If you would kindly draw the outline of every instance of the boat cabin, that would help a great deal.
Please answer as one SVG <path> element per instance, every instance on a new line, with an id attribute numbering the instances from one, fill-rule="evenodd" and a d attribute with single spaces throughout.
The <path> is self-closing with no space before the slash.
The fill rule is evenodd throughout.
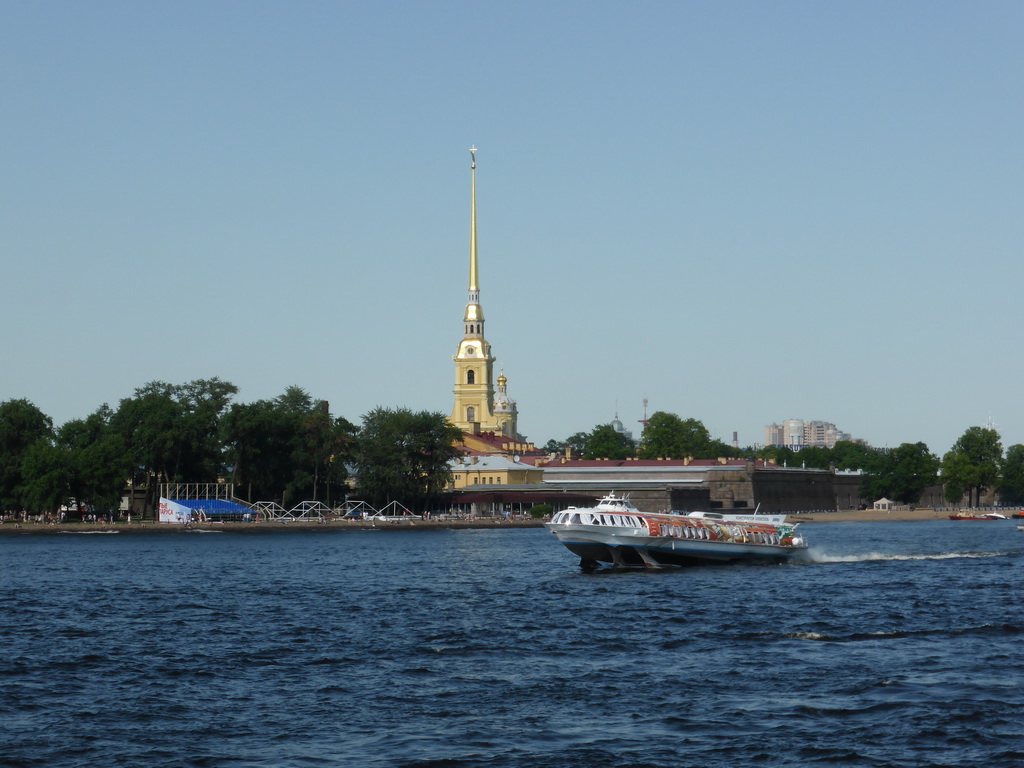
<path id="1" fill-rule="evenodd" d="M 633 515 L 608 513 L 591 509 L 583 510 L 575 508 L 570 508 L 562 512 L 556 513 L 552 519 L 551 523 L 586 525 L 596 525 L 635 528 L 645 528 L 643 521 L 640 517 Z"/>

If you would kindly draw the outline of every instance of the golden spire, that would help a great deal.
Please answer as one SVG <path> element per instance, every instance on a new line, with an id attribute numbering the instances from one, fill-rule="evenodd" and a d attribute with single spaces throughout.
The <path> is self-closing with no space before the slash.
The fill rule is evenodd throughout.
<path id="1" fill-rule="evenodd" d="M 470 147 L 471 157 L 472 191 L 471 218 L 470 259 L 469 290 L 469 296 L 464 319 L 467 336 L 482 336 L 483 330 L 482 324 L 484 317 L 479 301 L 476 206 L 475 157 L 476 147 Z"/>
<path id="2" fill-rule="evenodd" d="M 479 291 L 478 279 L 477 248 L 476 194 L 475 169 L 476 169 L 475 156 L 476 149 L 474 145 L 470 148 L 471 156 L 472 194 L 471 215 L 470 269 L 469 284 L 469 290 L 471 294 L 470 303 L 477 303 L 478 299 L 471 295 Z"/>

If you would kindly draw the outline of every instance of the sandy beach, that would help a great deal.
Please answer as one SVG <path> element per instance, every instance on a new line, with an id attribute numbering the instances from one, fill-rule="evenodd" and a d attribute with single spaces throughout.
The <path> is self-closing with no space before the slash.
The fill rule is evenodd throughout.
<path id="1" fill-rule="evenodd" d="M 869 509 L 865 510 L 840 510 L 828 512 L 796 513 L 789 515 L 788 520 L 795 522 L 854 522 L 917 521 L 941 519 L 945 519 L 954 512 L 950 510 L 939 510 L 931 508 L 914 508 L 885 511 Z"/>

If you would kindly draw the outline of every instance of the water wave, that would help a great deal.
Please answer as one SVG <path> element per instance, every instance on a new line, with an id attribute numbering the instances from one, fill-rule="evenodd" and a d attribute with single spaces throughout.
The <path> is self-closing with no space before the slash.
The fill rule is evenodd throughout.
<path id="1" fill-rule="evenodd" d="M 783 637 L 791 639 L 841 643 L 939 636 L 952 638 L 963 635 L 976 635 L 1012 636 L 1024 633 L 1024 627 L 1011 623 L 987 623 L 980 625 L 955 628 L 935 627 L 914 630 L 904 629 L 879 630 L 864 632 L 855 632 L 842 634 L 813 631 L 796 631 L 784 633 Z"/>
<path id="2" fill-rule="evenodd" d="M 989 558 L 1006 556 L 1008 552 L 951 552 L 924 554 L 908 554 L 875 552 L 867 553 L 839 555 L 832 555 L 818 550 L 810 549 L 806 558 L 808 562 L 820 564 L 829 563 L 845 563 L 868 562 L 944 560 Z"/>
<path id="3" fill-rule="evenodd" d="M 992 527 L 935 523 L 823 526 L 814 534 L 819 562 L 880 564 L 791 567 L 717 566 L 597 578 L 581 574 L 574 558 L 541 529 L 422 535 L 418 532 L 326 536 L 296 532 L 205 538 L 170 536 L 104 538 L 6 537 L 3 544 L 5 589 L 0 591 L 5 664 L 0 662 L 1 764 L 15 766 L 135 768 L 356 765 L 367 768 L 700 768 L 828 766 L 1018 765 L 1021 752 L 1024 617 L 1018 615 L 1020 556 L 1004 533 Z"/>

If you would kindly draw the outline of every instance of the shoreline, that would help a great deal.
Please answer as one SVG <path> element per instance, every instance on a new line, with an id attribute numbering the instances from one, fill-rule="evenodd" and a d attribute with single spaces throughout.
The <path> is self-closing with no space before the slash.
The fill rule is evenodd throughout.
<path id="1" fill-rule="evenodd" d="M 81 523 L 63 523 L 59 524 L 6 522 L 0 526 L 0 535 L 104 534 L 151 535 L 209 533 L 236 533 L 251 534 L 293 532 L 313 532 L 330 533 L 360 530 L 372 531 L 415 530 L 538 528 L 543 526 L 544 520 L 526 520 L 500 521 L 489 519 L 465 520 L 426 520 L 415 518 L 408 521 L 333 521 L 325 522 L 311 521 L 215 522 L 193 524 L 187 527 L 183 525 L 153 522 Z"/>
<path id="2" fill-rule="evenodd" d="M 28 522 L 6 522 L 0 525 L 0 537 L 7 535 L 101 534 L 155 535 L 224 532 L 254 534 L 292 531 L 329 533 L 358 530 L 390 531 L 395 530 L 506 529 L 542 528 L 544 520 L 520 519 L 508 521 L 491 519 L 427 520 L 416 518 L 408 521 L 331 521 L 327 522 L 307 521 L 284 521 L 204 523 L 192 525 L 187 528 L 180 525 L 154 522 L 80 523 L 51 524 Z M 801 523 L 878 522 L 908 522 L 946 519 L 956 510 L 943 510 L 930 508 L 917 508 L 890 511 L 868 510 L 843 510 L 831 512 L 800 512 L 788 514 L 787 522 Z M 1007 510 L 1008 520 L 1014 510 Z"/>
<path id="3" fill-rule="evenodd" d="M 864 510 L 842 510 L 831 512 L 790 513 L 786 522 L 805 523 L 852 522 L 905 522 L 939 520 L 947 519 L 952 515 L 964 510 L 957 508 L 915 508 L 888 511 L 868 509 Z M 999 511 L 1010 521 L 1014 520 L 1011 515 L 1023 512 L 1020 508 L 1006 508 Z"/>
<path id="4" fill-rule="evenodd" d="M 870 509 L 860 510 L 842 510 L 822 512 L 800 512 L 789 514 L 786 522 L 807 523 L 852 522 L 904 522 L 946 519 L 954 511 L 942 510 L 930 508 L 916 508 L 887 511 Z"/>

